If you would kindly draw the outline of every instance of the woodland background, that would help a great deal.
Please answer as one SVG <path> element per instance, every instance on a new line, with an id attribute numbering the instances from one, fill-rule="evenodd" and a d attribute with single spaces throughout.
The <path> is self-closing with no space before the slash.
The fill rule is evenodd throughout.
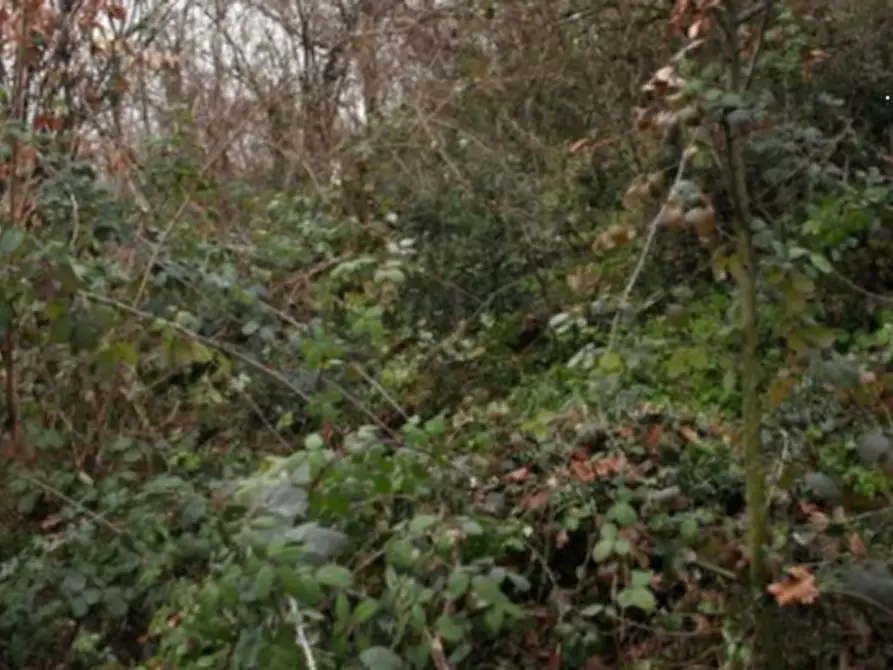
<path id="1" fill-rule="evenodd" d="M 888 668 L 893 660 L 891 543 L 893 362 L 893 14 L 888 0 L 678 0 L 671 2 L 585 0 L 6 0 L 0 4 L 0 351 L 3 425 L 0 512 L 0 668 L 369 668 Z"/>

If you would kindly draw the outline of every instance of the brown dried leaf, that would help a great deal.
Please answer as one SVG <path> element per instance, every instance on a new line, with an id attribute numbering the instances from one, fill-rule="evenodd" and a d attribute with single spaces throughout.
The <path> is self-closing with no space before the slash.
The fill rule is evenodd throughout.
<path id="1" fill-rule="evenodd" d="M 682 230 L 685 226 L 685 215 L 682 206 L 669 203 L 659 212 L 658 225 L 674 230 Z"/>
<path id="2" fill-rule="evenodd" d="M 867 549 L 863 540 L 859 534 L 854 532 L 849 537 L 849 547 L 850 551 L 854 556 L 863 557 L 867 555 Z"/>
<path id="3" fill-rule="evenodd" d="M 108 17 L 114 20 L 124 21 L 126 18 L 126 11 L 122 3 L 114 2 L 109 2 L 105 8 L 106 13 Z"/>
<path id="4" fill-rule="evenodd" d="M 606 457 L 590 463 L 597 477 L 606 477 L 615 475 L 622 469 L 625 464 L 624 459 L 617 457 Z"/>
<path id="5" fill-rule="evenodd" d="M 549 505 L 551 497 L 549 490 L 540 490 L 526 496 L 520 503 L 521 507 L 528 510 L 535 510 L 542 509 Z"/>
<path id="6" fill-rule="evenodd" d="M 679 428 L 679 432 L 681 435 L 687 442 L 692 443 L 698 442 L 700 439 L 697 430 L 691 427 L 684 427 Z"/>
<path id="7" fill-rule="evenodd" d="M 526 481 L 529 477 L 529 469 L 526 467 L 520 467 L 508 473 L 504 476 L 504 480 L 508 482 L 519 483 Z"/>
<path id="8" fill-rule="evenodd" d="M 771 584 L 767 590 L 773 595 L 780 606 L 786 606 L 794 604 L 814 604 L 818 598 L 819 592 L 815 582 L 815 576 L 804 566 L 794 566 L 787 570 L 789 579 Z"/>
<path id="9" fill-rule="evenodd" d="M 589 461 L 571 461 L 570 470 L 573 476 L 582 483 L 590 483 L 595 480 L 597 475 L 593 463 Z"/>
<path id="10" fill-rule="evenodd" d="M 645 441 L 645 446 L 648 451 L 654 452 L 659 446 L 664 433 L 664 426 L 660 424 L 652 426 Z"/>

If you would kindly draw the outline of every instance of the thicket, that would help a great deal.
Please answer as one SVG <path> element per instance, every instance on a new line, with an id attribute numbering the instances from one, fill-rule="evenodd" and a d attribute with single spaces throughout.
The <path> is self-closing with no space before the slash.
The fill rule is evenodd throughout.
<path id="1" fill-rule="evenodd" d="M 62 3 L 11 2 L 0 10 L 0 368 L 3 422 L 0 515 L 0 668 L 369 668 L 890 668 L 893 411 L 893 19 L 886 2 L 677 0 L 673 3 L 518 0 L 443 2 Z"/>

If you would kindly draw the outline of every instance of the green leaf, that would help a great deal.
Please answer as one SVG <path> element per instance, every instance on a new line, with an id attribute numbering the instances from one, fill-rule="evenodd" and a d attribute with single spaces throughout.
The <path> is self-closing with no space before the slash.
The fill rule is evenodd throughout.
<path id="1" fill-rule="evenodd" d="M 479 575 L 474 577 L 472 581 L 472 589 L 475 596 L 485 604 L 494 605 L 503 603 L 508 600 L 507 596 L 501 591 L 497 582 L 491 578 Z"/>
<path id="2" fill-rule="evenodd" d="M 594 561 L 598 563 L 602 562 L 612 555 L 614 548 L 614 539 L 601 539 L 595 546 L 592 551 L 592 557 Z"/>
<path id="3" fill-rule="evenodd" d="M 323 599 L 324 595 L 317 580 L 312 578 L 308 575 L 296 571 L 292 568 L 286 568 L 284 567 L 279 569 L 277 573 L 279 583 L 286 594 L 295 598 L 300 604 L 310 607 L 316 607 Z"/>
<path id="4" fill-rule="evenodd" d="M 121 619 L 127 616 L 129 607 L 127 602 L 121 589 L 116 587 L 112 587 L 106 591 L 103 598 L 108 616 L 118 619 Z"/>
<path id="5" fill-rule="evenodd" d="M 379 602 L 371 598 L 366 598 L 356 606 L 352 615 L 353 621 L 355 625 L 360 625 L 370 620 L 377 612 L 380 606 Z"/>
<path id="6" fill-rule="evenodd" d="M 102 594 L 100 590 L 93 588 L 85 590 L 82 594 L 82 596 L 88 605 L 93 605 L 99 602 L 102 598 Z"/>
<path id="7" fill-rule="evenodd" d="M 634 588 L 649 588 L 651 585 L 653 575 L 650 571 L 644 570 L 633 570 L 631 576 L 631 582 Z"/>
<path id="8" fill-rule="evenodd" d="M 728 109 L 736 109 L 745 106 L 745 102 L 744 97 L 740 94 L 732 92 L 724 92 L 719 98 L 718 102 L 721 107 Z"/>
<path id="9" fill-rule="evenodd" d="M 680 535 L 682 539 L 689 542 L 694 540 L 698 537 L 700 530 L 699 524 L 695 518 L 689 517 L 683 520 L 680 525 Z"/>
<path id="10" fill-rule="evenodd" d="M 737 384 L 737 372 L 733 369 L 727 369 L 723 377 L 722 384 L 724 393 L 729 394 L 733 393 L 735 391 Z"/>
<path id="11" fill-rule="evenodd" d="M 580 615 L 584 617 L 589 618 L 596 616 L 600 614 L 605 610 L 605 606 L 602 604 L 594 604 L 586 607 L 580 610 Z"/>
<path id="12" fill-rule="evenodd" d="M 24 239 L 25 235 L 23 230 L 19 228 L 6 228 L 0 236 L 0 253 L 6 254 L 10 254 L 17 250 L 21 245 Z"/>
<path id="13" fill-rule="evenodd" d="M 823 349 L 827 349 L 834 345 L 837 338 L 837 334 L 833 329 L 814 326 L 803 330 L 804 337 L 814 346 Z"/>
<path id="14" fill-rule="evenodd" d="M 617 601 L 622 608 L 635 607 L 649 613 L 655 611 L 657 604 L 656 598 L 649 588 L 629 588 L 619 592 Z"/>
<path id="15" fill-rule="evenodd" d="M 638 523 L 638 516 L 634 507 L 628 503 L 624 502 L 618 502 L 608 510 L 607 517 L 615 521 L 622 526 L 629 526 Z"/>
<path id="16" fill-rule="evenodd" d="M 256 596 L 260 599 L 266 599 L 270 594 L 275 581 L 276 575 L 275 569 L 269 565 L 263 565 L 258 571 L 255 576 L 254 583 L 254 591 Z"/>
<path id="17" fill-rule="evenodd" d="M 434 515 L 417 515 L 410 521 L 409 528 L 410 532 L 414 534 L 421 534 L 436 524 L 440 519 Z"/>
<path id="18" fill-rule="evenodd" d="M 531 584 L 527 578 L 515 572 L 508 572 L 507 576 L 516 590 L 520 592 L 528 592 L 531 588 Z"/>
<path id="19" fill-rule="evenodd" d="M 792 276 L 792 286 L 795 292 L 802 296 L 808 297 L 813 295 L 816 289 L 815 283 L 812 278 L 807 275 L 801 273 L 797 273 Z"/>
<path id="20" fill-rule="evenodd" d="M 727 122 L 731 128 L 741 128 L 752 122 L 754 120 L 754 116 L 751 110 L 743 109 L 738 108 L 730 112 L 726 118 Z"/>
<path id="21" fill-rule="evenodd" d="M 388 268 L 383 268 L 376 271 L 374 275 L 374 280 L 376 283 L 389 282 L 396 284 L 402 284 L 405 280 L 405 275 L 401 270 L 395 267 L 390 267 Z"/>
<path id="22" fill-rule="evenodd" d="M 449 642 L 454 643 L 460 642 L 465 637 L 465 628 L 462 619 L 454 615 L 442 614 L 437 621 L 437 630 L 442 637 Z"/>
<path id="23" fill-rule="evenodd" d="M 677 349 L 673 354 L 667 364 L 667 373 L 669 376 L 674 378 L 680 376 L 688 371 L 689 365 L 688 349 Z"/>
<path id="24" fill-rule="evenodd" d="M 810 260 L 813 266 L 821 272 L 825 274 L 829 274 L 833 272 L 833 267 L 825 256 L 817 253 L 812 253 L 810 256 Z"/>
<path id="25" fill-rule="evenodd" d="M 473 650 L 473 647 L 467 643 L 463 643 L 456 648 L 451 654 L 448 661 L 453 667 L 459 667 L 459 664 L 469 656 Z"/>
<path id="26" fill-rule="evenodd" d="M 628 540 L 624 538 L 619 538 L 614 541 L 614 546 L 613 548 L 615 553 L 621 556 L 627 556 L 631 551 L 631 546 Z"/>
<path id="27" fill-rule="evenodd" d="M 623 368 L 623 359 L 615 352 L 607 352 L 599 359 L 599 368 L 605 372 L 616 372 Z"/>
<path id="28" fill-rule="evenodd" d="M 75 572 L 70 572 L 65 577 L 62 584 L 63 589 L 71 593 L 79 593 L 85 589 L 86 585 L 86 579 L 81 573 Z"/>
<path id="29" fill-rule="evenodd" d="M 431 419 L 424 424 L 423 429 L 430 437 L 441 437 L 446 431 L 446 421 L 442 414 Z"/>
<path id="30" fill-rule="evenodd" d="M 309 450 L 315 450 L 323 448 L 325 445 L 324 439 L 322 437 L 319 433 L 312 433 L 305 438 L 304 443 L 305 448 Z"/>
<path id="31" fill-rule="evenodd" d="M 359 655 L 359 659 L 365 668 L 369 670 L 401 670 L 405 667 L 403 661 L 399 656 L 389 649 L 384 647 L 372 647 L 365 650 Z"/>
<path id="32" fill-rule="evenodd" d="M 332 587 L 345 589 L 351 587 L 353 583 L 353 577 L 351 572 L 347 569 L 341 566 L 329 564 L 321 567 L 316 573 L 316 577 L 320 583 Z"/>
<path id="33" fill-rule="evenodd" d="M 72 613 L 74 617 L 79 618 L 85 616 L 89 610 L 89 606 L 83 597 L 74 597 L 69 602 Z"/>
<path id="34" fill-rule="evenodd" d="M 468 519 L 461 520 L 461 529 L 467 536 L 472 537 L 481 536 L 484 532 L 484 530 L 478 522 Z"/>
<path id="35" fill-rule="evenodd" d="M 688 350 L 688 364 L 695 370 L 706 370 L 709 366 L 709 360 L 706 350 L 699 348 L 692 348 Z"/>
<path id="36" fill-rule="evenodd" d="M 460 568 L 453 571 L 448 580 L 446 590 L 446 595 L 449 600 L 454 600 L 462 596 L 466 591 L 470 585 L 471 579 L 467 571 Z"/>
<path id="37" fill-rule="evenodd" d="M 387 562 L 395 567 L 408 568 L 415 564 L 416 556 L 416 549 L 410 542 L 402 538 L 393 538 L 387 545 L 385 549 L 385 557 Z"/>
<path id="38" fill-rule="evenodd" d="M 484 624 L 488 631 L 494 634 L 498 633 L 502 629 L 505 618 L 505 614 L 501 607 L 491 607 L 486 612 L 484 616 Z"/>
<path id="39" fill-rule="evenodd" d="M 342 592 L 336 597 L 334 611 L 336 624 L 340 626 L 346 626 L 349 622 L 351 618 L 351 609 L 350 602 L 346 595 Z"/>

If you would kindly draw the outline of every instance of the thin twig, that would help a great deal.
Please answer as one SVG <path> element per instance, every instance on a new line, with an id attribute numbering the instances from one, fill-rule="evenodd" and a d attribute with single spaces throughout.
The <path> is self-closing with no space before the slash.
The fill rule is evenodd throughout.
<path id="1" fill-rule="evenodd" d="M 751 87 L 756 70 L 756 66 L 765 42 L 765 38 L 770 19 L 771 20 L 773 0 L 769 0 L 766 4 L 759 29 L 759 38 L 754 49 L 753 55 L 749 63 L 742 89 L 742 91 L 746 91 Z"/>
<path id="2" fill-rule="evenodd" d="M 621 317 L 623 313 L 623 307 L 627 303 L 644 267 L 661 222 L 667 209 L 669 203 L 665 200 L 659 211 L 650 224 L 647 238 L 643 249 L 636 266 L 622 294 L 618 308 L 613 320 L 608 344 L 607 351 L 613 351 Z M 687 147 L 682 153 L 674 180 L 670 190 L 670 194 L 677 188 L 684 175 L 690 147 Z"/>
<path id="3" fill-rule="evenodd" d="M 288 600 L 290 609 L 292 614 L 295 618 L 296 630 L 296 641 L 303 651 L 307 667 L 307 670 L 317 670 L 317 664 L 315 660 L 312 648 L 304 627 L 299 607 L 295 599 L 289 596 Z"/>

